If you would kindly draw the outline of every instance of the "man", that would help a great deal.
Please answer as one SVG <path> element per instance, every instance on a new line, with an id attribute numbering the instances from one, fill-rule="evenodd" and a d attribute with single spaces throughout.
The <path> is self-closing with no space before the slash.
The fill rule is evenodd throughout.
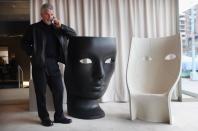
<path id="1" fill-rule="evenodd" d="M 62 123 L 66 124 L 71 123 L 71 119 L 64 117 L 63 108 L 63 86 L 61 74 L 59 69 L 58 62 L 65 63 L 67 55 L 67 42 L 69 38 L 76 35 L 75 31 L 71 28 L 62 24 L 59 20 L 54 17 L 53 6 L 49 3 L 42 5 L 41 10 L 41 16 L 42 20 L 40 22 L 30 25 L 30 26 L 23 38 L 23 42 L 22 43 L 23 47 L 26 52 L 30 57 L 32 64 L 32 73 L 35 90 L 37 102 L 38 114 L 41 120 L 41 124 L 45 126 L 52 126 L 53 122 L 50 120 L 48 112 L 46 108 L 46 100 L 45 96 L 46 90 L 46 84 L 48 84 L 51 90 L 53 97 L 54 105 L 55 109 L 54 120 L 55 123 Z"/>

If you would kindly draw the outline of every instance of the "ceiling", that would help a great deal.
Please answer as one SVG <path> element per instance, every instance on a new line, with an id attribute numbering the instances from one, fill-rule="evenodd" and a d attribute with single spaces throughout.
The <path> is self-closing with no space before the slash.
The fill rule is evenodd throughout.
<path id="1" fill-rule="evenodd" d="M 29 21 L 30 17 L 30 0 L 0 0 L 0 21 Z"/>

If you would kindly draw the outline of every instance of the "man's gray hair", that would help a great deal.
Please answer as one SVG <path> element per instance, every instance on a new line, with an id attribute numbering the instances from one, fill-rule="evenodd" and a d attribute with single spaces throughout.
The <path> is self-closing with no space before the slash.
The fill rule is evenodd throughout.
<path id="1" fill-rule="evenodd" d="M 49 10 L 53 10 L 53 6 L 49 3 L 46 3 L 42 5 L 41 8 L 41 13 L 49 9 Z"/>

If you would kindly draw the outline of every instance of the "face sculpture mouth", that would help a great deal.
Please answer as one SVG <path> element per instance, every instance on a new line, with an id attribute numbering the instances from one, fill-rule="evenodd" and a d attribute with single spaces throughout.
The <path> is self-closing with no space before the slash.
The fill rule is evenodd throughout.
<path id="1" fill-rule="evenodd" d="M 78 91 L 78 95 L 82 97 L 93 99 L 99 99 L 104 93 L 106 89 L 106 86 L 103 81 L 102 83 L 100 82 L 96 82 L 93 84 L 83 85 L 83 87 L 88 87 L 83 89 L 79 92 Z"/>
<path id="2" fill-rule="evenodd" d="M 103 92 L 105 88 L 105 84 L 103 83 L 101 84 L 97 83 L 99 84 L 95 84 L 92 89 L 93 92 Z"/>

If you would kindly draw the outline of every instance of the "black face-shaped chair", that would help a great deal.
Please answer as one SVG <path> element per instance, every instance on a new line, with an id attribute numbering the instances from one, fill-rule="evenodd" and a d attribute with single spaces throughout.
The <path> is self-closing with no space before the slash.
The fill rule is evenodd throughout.
<path id="1" fill-rule="evenodd" d="M 65 76 L 64 76 L 67 92 L 67 104 L 68 114 L 74 117 L 84 119 L 95 119 L 100 118 L 105 116 L 104 111 L 100 107 L 98 103 L 98 99 L 102 97 L 105 92 L 107 88 L 115 66 L 116 46 L 115 38 L 107 37 L 74 37 L 70 39 L 68 47 L 68 60 L 65 69 Z"/>

